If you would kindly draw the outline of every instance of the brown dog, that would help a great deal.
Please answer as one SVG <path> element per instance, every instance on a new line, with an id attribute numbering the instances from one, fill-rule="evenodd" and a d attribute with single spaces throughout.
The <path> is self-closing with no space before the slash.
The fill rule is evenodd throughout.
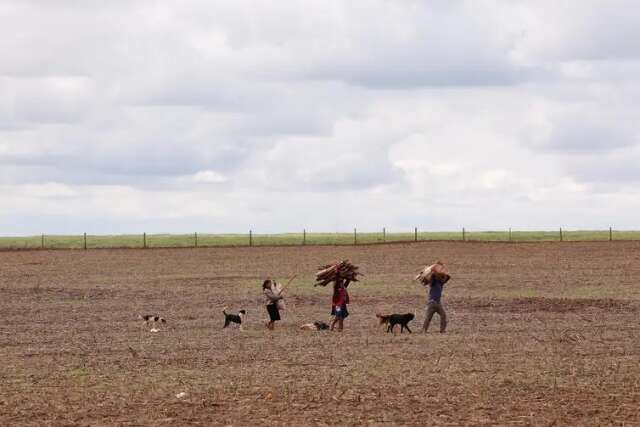
<path id="1" fill-rule="evenodd" d="M 388 325 L 391 315 L 384 315 L 377 313 L 376 316 L 379 320 L 379 325 Z"/>

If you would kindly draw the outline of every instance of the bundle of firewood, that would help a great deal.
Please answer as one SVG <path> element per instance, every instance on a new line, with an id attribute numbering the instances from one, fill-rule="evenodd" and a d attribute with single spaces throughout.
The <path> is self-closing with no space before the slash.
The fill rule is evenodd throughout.
<path id="1" fill-rule="evenodd" d="M 313 286 L 324 286 L 339 279 L 348 280 L 352 282 L 358 281 L 357 276 L 362 274 L 358 272 L 358 267 L 350 263 L 348 259 L 343 261 L 331 264 L 320 266 L 319 270 L 316 274 L 316 284 Z"/>
<path id="2" fill-rule="evenodd" d="M 426 267 L 413 279 L 420 282 L 425 286 L 431 285 L 431 281 L 434 275 L 440 275 L 447 276 L 449 275 L 449 271 L 445 264 L 440 261 L 436 261 L 436 263 Z"/>

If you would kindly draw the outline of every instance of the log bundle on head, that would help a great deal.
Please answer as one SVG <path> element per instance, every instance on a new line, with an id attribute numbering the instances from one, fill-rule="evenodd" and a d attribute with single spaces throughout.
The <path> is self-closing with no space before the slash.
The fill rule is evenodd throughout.
<path id="1" fill-rule="evenodd" d="M 418 281 L 425 286 L 431 285 L 431 281 L 434 275 L 449 276 L 449 271 L 445 264 L 440 261 L 436 261 L 436 263 L 426 267 L 416 276 L 414 280 Z"/>
<path id="2" fill-rule="evenodd" d="M 343 261 L 331 264 L 320 266 L 319 270 L 316 274 L 316 284 L 313 286 L 324 286 L 339 279 L 347 280 L 353 282 L 358 281 L 357 276 L 362 274 L 358 272 L 358 267 L 350 263 L 348 259 Z"/>

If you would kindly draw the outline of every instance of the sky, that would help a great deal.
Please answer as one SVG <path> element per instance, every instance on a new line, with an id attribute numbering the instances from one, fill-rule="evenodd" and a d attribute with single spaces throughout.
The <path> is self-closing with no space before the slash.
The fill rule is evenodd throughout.
<path id="1" fill-rule="evenodd" d="M 0 235 L 166 232 L 271 232 L 374 230 L 424 230 L 569 229 L 639 229 L 640 189 L 640 9 L 635 1 L 607 0 L 472 0 L 398 0 L 122 1 L 0 0 Z"/>

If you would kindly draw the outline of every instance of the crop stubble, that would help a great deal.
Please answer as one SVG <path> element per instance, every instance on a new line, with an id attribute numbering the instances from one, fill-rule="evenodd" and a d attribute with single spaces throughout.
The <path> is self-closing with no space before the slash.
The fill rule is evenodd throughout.
<path id="1" fill-rule="evenodd" d="M 502 424 L 567 425 L 640 423 L 640 289 L 637 282 L 640 271 L 640 242 L 543 243 L 527 244 L 441 242 L 358 247 L 280 247 L 185 249 L 0 252 L 0 425 L 77 425 L 290 424 Z M 450 319 L 449 333 L 438 335 L 436 323 L 429 334 L 386 334 L 376 326 L 375 312 L 419 312 L 411 328 L 419 331 L 424 315 L 424 289 L 412 280 L 419 268 L 439 258 L 448 263 L 453 278 L 444 291 Z M 346 258 L 359 265 L 366 277 L 349 288 L 353 300 L 343 334 L 298 331 L 300 323 L 328 318 L 331 289 L 312 288 L 317 265 Z M 274 332 L 265 331 L 260 285 L 265 276 L 282 279 L 298 273 L 298 279 L 290 287 L 283 321 Z M 246 332 L 222 328 L 221 307 L 249 310 Z M 135 316 L 146 313 L 163 315 L 170 323 L 154 335 Z M 186 391 L 183 400 L 174 396 Z"/>

